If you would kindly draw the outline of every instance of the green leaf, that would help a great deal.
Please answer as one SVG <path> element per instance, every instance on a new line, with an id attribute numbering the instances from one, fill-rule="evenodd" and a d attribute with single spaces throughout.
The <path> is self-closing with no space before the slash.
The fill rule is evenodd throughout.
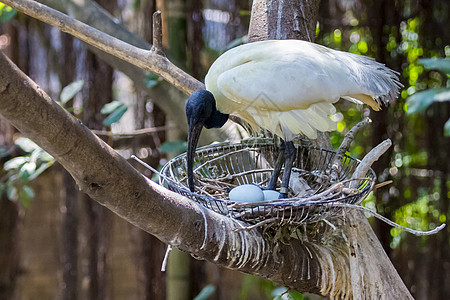
<path id="1" fill-rule="evenodd" d="M 0 158 L 6 157 L 7 156 L 11 154 L 10 149 L 10 148 L 3 145 L 0 145 Z"/>
<path id="2" fill-rule="evenodd" d="M 84 84 L 84 80 L 79 80 L 71 83 L 62 89 L 60 96 L 60 100 L 63 107 L 70 99 L 71 99 L 82 89 Z"/>
<path id="3" fill-rule="evenodd" d="M 296 291 L 292 291 L 288 293 L 288 297 L 292 298 L 290 299 L 299 300 L 303 300 L 304 298 L 302 293 Z"/>
<path id="4" fill-rule="evenodd" d="M 450 101 L 450 89 L 446 88 L 441 88 L 437 89 L 432 89 L 421 92 L 414 94 L 407 99 L 407 114 L 415 113 L 424 111 L 430 105 L 434 102 L 439 102 Z"/>
<path id="5" fill-rule="evenodd" d="M 123 105 L 110 114 L 103 122 L 103 123 L 105 126 L 109 126 L 114 123 L 117 122 L 118 122 L 128 109 L 128 107 L 124 105 Z"/>
<path id="6" fill-rule="evenodd" d="M 209 298 L 214 292 L 215 291 L 215 287 L 212 285 L 208 285 L 204 287 L 200 292 L 193 300 L 205 300 Z"/>
<path id="7" fill-rule="evenodd" d="M 445 124 L 444 127 L 444 136 L 450 136 L 450 117 Z"/>
<path id="8" fill-rule="evenodd" d="M 144 83 L 145 83 L 147 88 L 151 88 L 155 86 L 160 82 L 163 81 L 161 80 L 163 79 L 155 74 L 147 72 L 145 77 L 144 79 Z"/>
<path id="9" fill-rule="evenodd" d="M 125 104 L 117 100 L 115 100 L 111 102 L 106 104 L 102 107 L 101 112 L 103 114 L 110 114 L 121 107 L 125 105 Z"/>
<path id="10" fill-rule="evenodd" d="M 14 169 L 18 169 L 22 167 L 23 165 L 27 163 L 29 159 L 27 157 L 19 156 L 21 157 L 16 157 L 12 159 L 11 159 L 4 163 L 4 170 L 6 171 Z"/>
<path id="11" fill-rule="evenodd" d="M 24 185 L 22 189 L 19 192 L 19 198 L 22 205 L 26 208 L 28 208 L 30 205 L 31 201 L 35 196 L 34 190 L 30 187 L 26 185 Z"/>
<path id="12" fill-rule="evenodd" d="M 44 150 L 41 148 L 37 148 L 39 149 L 36 149 L 32 152 L 30 157 L 30 161 L 39 162 L 45 162 L 54 161 L 54 158 Z"/>
<path id="13" fill-rule="evenodd" d="M 16 201 L 18 198 L 18 193 L 17 188 L 11 183 L 9 181 L 6 190 L 6 194 L 8 199 L 12 201 Z"/>
<path id="14" fill-rule="evenodd" d="M 5 23 L 3 22 L 7 22 L 10 20 L 16 15 L 17 11 L 10 7 L 5 5 L 2 3 L 0 3 L 0 22 Z"/>
<path id="15" fill-rule="evenodd" d="M 55 160 L 53 160 L 42 164 L 28 177 L 28 181 L 31 181 L 35 179 L 36 178 L 47 169 L 54 164 Z"/>
<path id="16" fill-rule="evenodd" d="M 160 152 L 165 153 L 179 153 L 183 152 L 187 150 L 187 143 L 188 142 L 184 141 L 179 140 L 181 141 L 176 141 L 166 142 L 161 145 L 159 149 Z"/>
<path id="17" fill-rule="evenodd" d="M 419 58 L 418 63 L 423 65 L 425 69 L 430 70 L 435 69 L 443 72 L 449 76 L 450 76 L 450 58 L 438 58 L 434 57 L 436 58 L 428 58 L 420 59 Z"/>
<path id="18" fill-rule="evenodd" d="M 24 151 L 28 153 L 30 153 L 40 148 L 38 145 L 28 138 L 21 137 L 17 139 L 16 138 L 15 144 L 21 148 Z"/>
<path id="19" fill-rule="evenodd" d="M 27 162 L 29 163 L 25 163 L 21 168 L 19 172 L 19 176 L 23 183 L 27 183 L 29 180 L 30 175 L 34 173 L 36 170 L 36 163 L 34 162 Z"/>

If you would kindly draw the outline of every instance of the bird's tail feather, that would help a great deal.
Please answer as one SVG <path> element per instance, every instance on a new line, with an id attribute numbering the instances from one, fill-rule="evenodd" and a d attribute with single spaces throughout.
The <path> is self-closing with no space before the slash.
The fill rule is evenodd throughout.
<path id="1" fill-rule="evenodd" d="M 372 109 L 376 111 L 380 111 L 381 109 L 380 103 L 372 98 L 371 96 L 364 94 L 353 94 L 355 95 L 343 96 L 342 98 L 349 101 L 359 104 L 365 103 L 365 104 L 369 105 Z"/>
<path id="2" fill-rule="evenodd" d="M 330 119 L 329 115 L 336 113 L 335 107 L 332 104 L 323 102 L 311 105 L 307 110 L 295 110 L 283 112 L 267 112 L 267 114 L 254 114 L 253 116 L 255 121 L 258 125 L 283 138 L 286 140 L 291 140 L 299 134 L 303 134 L 312 139 L 316 139 L 318 130 L 323 132 L 336 130 L 336 123 Z"/>

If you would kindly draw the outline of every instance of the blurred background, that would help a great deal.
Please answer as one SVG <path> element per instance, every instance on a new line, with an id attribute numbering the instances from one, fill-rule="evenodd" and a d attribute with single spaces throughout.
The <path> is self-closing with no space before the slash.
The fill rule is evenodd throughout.
<path id="1" fill-rule="evenodd" d="M 202 291 L 210 299 L 271 299 L 282 290 L 271 282 L 195 260 L 187 254 L 175 251 L 170 255 L 167 273 L 160 272 L 166 246 L 150 235 L 130 225 L 80 192 L 70 175 L 35 144 L 24 138 L 0 116 L 0 299 L 192 299 Z M 370 195 L 363 204 L 400 224 L 415 229 L 430 230 L 449 219 L 450 179 L 449 175 L 450 143 L 450 103 L 441 100 L 421 109 L 408 109 L 407 99 L 414 94 L 418 100 L 432 97 L 449 90 L 450 24 L 450 2 L 437 0 L 322 0 L 316 31 L 316 42 L 332 48 L 372 57 L 399 72 L 404 86 L 397 101 L 378 113 L 342 100 L 337 106 L 338 112 L 333 118 L 338 121 L 338 131 L 331 134 L 332 145 L 337 147 L 348 130 L 366 115 L 374 121 L 356 139 L 350 151 L 351 156 L 360 158 L 384 139 L 390 138 L 394 145 L 373 167 L 381 182 L 389 180 L 394 182 Z M 186 148 L 185 119 L 183 109 L 185 96 L 153 74 L 146 73 L 90 48 L 85 44 L 60 31 L 0 4 L 0 48 L 49 95 L 126 157 L 136 154 L 156 169 Z M 68 1 L 46 0 L 39 1 L 144 49 L 152 39 L 152 13 L 158 9 L 163 13 L 163 42 L 168 56 L 175 64 L 202 81 L 211 63 L 224 51 L 246 41 L 251 5 L 250 0 L 128 0 Z M 371 223 L 383 246 L 408 288 L 416 299 L 450 299 L 450 251 L 449 226 L 434 236 L 420 237 L 402 232 L 370 217 Z M 311 295 L 296 294 L 297 299 L 319 299 Z M 432 62 L 419 60 L 428 57 L 448 58 Z M 154 176 L 146 170 L 140 170 L 149 177 Z M 227 136 L 217 133 L 218 140 Z"/>

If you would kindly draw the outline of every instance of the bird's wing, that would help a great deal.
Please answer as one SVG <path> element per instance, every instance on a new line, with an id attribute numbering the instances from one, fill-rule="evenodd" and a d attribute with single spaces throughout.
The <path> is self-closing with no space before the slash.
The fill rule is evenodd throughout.
<path id="1" fill-rule="evenodd" d="M 336 112 L 334 105 L 329 103 L 319 103 L 317 104 L 313 104 L 307 109 L 294 110 L 282 112 L 271 111 L 264 113 L 254 111 L 250 108 L 248 112 L 257 125 L 287 140 L 292 140 L 297 134 L 303 134 L 307 136 L 311 139 L 317 139 L 317 130 L 324 132 L 336 130 L 336 123 L 328 117 Z"/>
<path id="2" fill-rule="evenodd" d="M 239 104 L 239 110 L 246 110 L 250 105 L 253 109 L 272 111 L 288 111 L 298 109 L 306 109 L 312 104 L 326 101 L 332 103 L 336 102 L 339 98 L 336 84 L 331 80 L 325 85 L 324 81 L 327 81 L 327 75 L 313 65 L 309 64 L 289 61 L 288 57 L 284 56 L 270 61 L 265 60 L 261 61 L 249 61 L 224 72 L 217 77 L 217 90 L 228 99 Z M 219 103 L 221 99 L 216 99 Z"/>
<path id="3" fill-rule="evenodd" d="M 392 101 L 397 95 L 400 84 L 396 73 L 383 65 L 363 56 L 333 50 L 320 45 L 301 41 L 290 40 L 286 41 L 267 41 L 248 44 L 232 49 L 221 56 L 212 66 L 205 81 L 208 90 L 212 86 L 214 95 L 219 94 L 236 103 L 238 108 L 250 105 L 271 110 L 286 111 L 294 109 L 304 109 L 315 103 L 325 102 L 332 103 L 338 101 L 340 97 L 353 101 L 361 101 L 378 110 L 380 103 Z"/>

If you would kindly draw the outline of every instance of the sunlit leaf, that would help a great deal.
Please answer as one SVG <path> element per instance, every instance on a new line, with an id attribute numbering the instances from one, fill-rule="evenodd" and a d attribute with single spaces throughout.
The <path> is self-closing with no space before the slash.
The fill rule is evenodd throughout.
<path id="1" fill-rule="evenodd" d="M 444 135 L 446 136 L 450 136 L 450 117 L 445 124 L 444 127 Z"/>
<path id="2" fill-rule="evenodd" d="M 40 148 L 38 145 L 28 138 L 21 137 L 17 139 L 16 138 L 15 144 L 21 148 L 24 151 L 28 153 L 30 153 Z"/>
<path id="3" fill-rule="evenodd" d="M 53 160 L 46 163 L 41 164 L 28 178 L 28 181 L 31 181 L 35 179 L 36 178 L 47 169 L 54 164 L 55 161 Z"/>
<path id="4" fill-rule="evenodd" d="M 170 141 L 172 142 L 167 142 L 163 143 L 159 149 L 160 152 L 165 153 L 179 153 L 183 152 L 187 150 L 187 142 L 185 141 Z"/>
<path id="5" fill-rule="evenodd" d="M 79 80 L 71 83 L 62 89 L 60 96 L 60 100 L 62 105 L 63 106 L 79 92 L 82 88 L 84 84 L 84 80 Z"/>
<path id="6" fill-rule="evenodd" d="M 116 122 L 118 122 L 128 109 L 128 107 L 124 105 L 122 106 L 121 106 L 109 115 L 103 122 L 103 123 L 105 126 L 109 126 Z"/>
<path id="7" fill-rule="evenodd" d="M 209 298 L 214 292 L 215 291 L 215 287 L 212 285 L 208 285 L 204 287 L 200 292 L 194 299 L 195 300 L 205 300 Z"/>
<path id="8" fill-rule="evenodd" d="M 19 172 L 19 176 L 22 181 L 23 182 L 25 183 L 29 181 L 29 179 L 30 175 L 34 173 L 36 169 L 36 163 L 34 162 L 27 162 L 29 163 L 25 163 L 21 168 Z"/>
<path id="9" fill-rule="evenodd" d="M 421 92 L 414 94 L 408 98 L 407 103 L 407 113 L 409 114 L 424 111 L 430 105 L 434 102 L 439 102 L 450 101 L 450 89 L 444 88 L 438 89 L 432 89 Z"/>
<path id="10" fill-rule="evenodd" d="M 439 70 L 450 76 L 450 58 L 426 58 L 418 60 L 418 63 L 423 65 L 427 70 L 433 70 L 431 69 Z"/>
<path id="11" fill-rule="evenodd" d="M 46 152 L 42 148 L 38 148 L 32 152 L 30 157 L 30 161 L 33 161 L 38 162 L 36 161 L 44 162 L 53 161 L 54 159 L 51 155 Z"/>
<path id="12" fill-rule="evenodd" d="M 117 100 L 115 100 L 106 104 L 102 107 L 101 112 L 103 114 L 110 114 L 114 111 L 125 105 L 125 104 Z"/>
<path id="13" fill-rule="evenodd" d="M 303 300 L 304 298 L 302 293 L 296 291 L 292 291 L 288 293 L 288 295 L 291 299 L 298 300 Z"/>
<path id="14" fill-rule="evenodd" d="M 26 157 L 22 157 L 16 157 L 5 162 L 4 166 L 4 170 L 9 171 L 7 170 L 17 169 L 21 168 L 24 164 L 28 162 L 28 158 Z"/>
<path id="15" fill-rule="evenodd" d="M 5 5 L 2 3 L 0 3 L 0 22 L 2 23 L 7 22 L 13 18 L 16 15 L 17 11 L 10 7 Z"/>

